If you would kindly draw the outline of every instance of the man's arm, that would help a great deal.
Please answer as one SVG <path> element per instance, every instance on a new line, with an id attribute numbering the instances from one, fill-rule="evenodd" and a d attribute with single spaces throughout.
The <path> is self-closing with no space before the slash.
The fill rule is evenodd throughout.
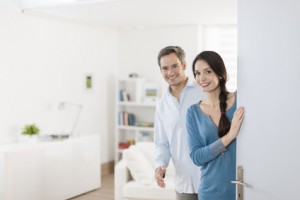
<path id="1" fill-rule="evenodd" d="M 160 116 L 156 110 L 155 117 L 154 137 L 155 151 L 155 178 L 157 182 L 158 186 L 165 188 L 165 184 L 163 177 L 164 179 L 164 175 L 166 172 L 166 167 L 168 166 L 171 156 L 168 138 L 165 130 L 163 125 L 163 121 L 161 120 Z"/>

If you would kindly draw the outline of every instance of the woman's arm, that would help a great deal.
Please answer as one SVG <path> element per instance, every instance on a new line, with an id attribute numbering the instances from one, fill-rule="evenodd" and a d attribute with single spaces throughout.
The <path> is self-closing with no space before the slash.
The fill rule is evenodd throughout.
<path id="1" fill-rule="evenodd" d="M 229 131 L 226 135 L 221 138 L 223 139 L 221 139 L 224 146 L 227 147 L 237 136 L 241 125 L 244 118 L 244 109 L 243 107 L 239 107 L 234 113 L 233 120 L 232 118 L 231 126 Z"/>
<path id="2" fill-rule="evenodd" d="M 208 145 L 205 144 L 203 138 L 201 138 L 201 134 L 199 132 L 199 128 L 197 127 L 201 126 L 200 122 L 197 120 L 196 115 L 196 106 L 192 107 L 190 107 L 187 112 L 187 122 L 188 142 L 190 152 L 190 156 L 195 165 L 200 166 L 201 166 L 214 159 L 219 156 L 222 152 L 226 151 L 225 147 L 220 139 Z"/>

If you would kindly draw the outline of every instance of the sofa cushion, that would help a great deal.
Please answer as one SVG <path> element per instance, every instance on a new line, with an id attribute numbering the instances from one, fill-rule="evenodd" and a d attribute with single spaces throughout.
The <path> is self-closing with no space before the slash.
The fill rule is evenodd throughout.
<path id="1" fill-rule="evenodd" d="M 141 151 L 141 150 L 134 145 L 131 145 L 128 149 L 124 150 L 123 155 L 123 159 L 124 159 L 129 170 L 134 180 L 139 184 L 144 185 L 148 185 L 153 183 L 154 181 L 154 169 L 153 167 L 142 152 Z"/>
<path id="2" fill-rule="evenodd" d="M 137 148 L 142 151 L 142 152 L 145 156 L 147 159 L 151 164 L 154 170 L 155 170 L 154 162 L 155 146 L 153 142 L 137 142 L 136 145 Z M 171 159 L 167 168 L 166 178 L 167 177 L 174 177 L 175 175 L 175 171 L 173 163 Z"/>
<path id="3" fill-rule="evenodd" d="M 145 156 L 148 161 L 149 161 L 153 168 L 154 170 L 154 155 L 155 151 L 154 149 L 155 147 L 153 142 L 138 142 L 137 141 L 136 146 Z"/>
<path id="4" fill-rule="evenodd" d="M 174 179 L 172 178 L 166 178 L 165 180 L 166 186 L 165 188 L 161 188 L 157 186 L 156 181 L 151 184 L 147 186 L 143 185 L 140 184 L 135 181 L 130 181 L 124 186 L 123 191 L 123 195 L 125 199 L 137 199 L 162 200 L 160 199 L 169 200 L 175 200 L 176 196 L 174 186 Z"/>

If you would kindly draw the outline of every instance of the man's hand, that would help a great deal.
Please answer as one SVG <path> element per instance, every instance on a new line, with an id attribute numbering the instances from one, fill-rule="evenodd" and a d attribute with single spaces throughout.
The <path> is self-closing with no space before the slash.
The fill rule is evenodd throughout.
<path id="1" fill-rule="evenodd" d="M 155 172 L 155 178 L 157 183 L 159 187 L 165 188 L 165 186 L 164 177 L 166 172 L 166 168 L 162 167 L 158 167 Z"/>

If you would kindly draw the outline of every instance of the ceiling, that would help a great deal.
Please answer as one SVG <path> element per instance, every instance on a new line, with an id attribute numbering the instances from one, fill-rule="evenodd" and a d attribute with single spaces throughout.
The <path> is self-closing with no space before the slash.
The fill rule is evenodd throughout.
<path id="1" fill-rule="evenodd" d="M 201 24 L 232 24 L 237 23 L 237 0 L 22 0 L 24 11 L 30 13 L 48 15 L 87 22 L 116 28 L 122 28 L 124 29 L 133 28 L 159 27 L 164 26 Z"/>

